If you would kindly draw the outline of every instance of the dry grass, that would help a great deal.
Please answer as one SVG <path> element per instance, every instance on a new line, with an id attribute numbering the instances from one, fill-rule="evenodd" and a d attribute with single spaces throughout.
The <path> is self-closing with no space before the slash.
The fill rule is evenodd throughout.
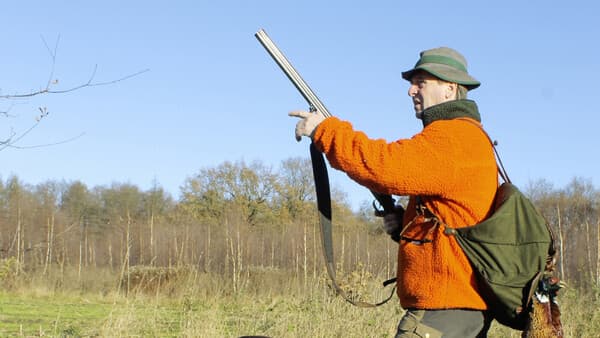
<path id="1" fill-rule="evenodd" d="M 113 238 L 74 236 L 68 241 L 55 243 L 53 260 L 43 260 L 45 249 L 36 256 L 30 250 L 19 260 L 12 258 L 0 260 L 0 336 L 49 336 L 238 337 L 246 335 L 262 335 L 272 337 L 392 337 L 403 311 L 396 298 L 376 309 L 356 308 L 335 295 L 322 264 L 320 239 L 316 227 L 308 223 L 257 227 L 238 221 L 227 221 L 220 224 L 197 224 L 157 227 L 151 241 L 142 225 L 123 227 L 125 232 Z M 381 288 L 381 282 L 395 274 L 396 245 L 386 237 L 363 226 L 340 222 L 345 226 L 336 228 L 334 244 L 339 284 L 357 300 L 375 302 L 388 297 L 390 290 Z M 594 337 L 600 330 L 600 291 L 597 287 L 593 293 L 569 289 L 560 296 L 566 337 Z M 494 324 L 489 337 L 520 337 L 520 333 Z"/>
<path id="2" fill-rule="evenodd" d="M 119 289 L 119 274 L 103 269 L 89 269 L 84 275 L 95 276 L 77 281 L 77 269 L 63 270 L 63 277 L 26 274 L 18 276 L 16 286 L 1 293 L 0 336 L 129 336 L 194 337 L 238 337 L 246 335 L 262 335 L 272 337 L 392 337 L 402 310 L 395 299 L 375 310 L 354 307 L 335 295 L 329 286 L 326 275 L 321 273 L 306 280 L 289 271 L 267 268 L 250 268 L 241 272 L 237 288 L 233 289 L 233 279 L 226 275 L 204 272 L 186 266 L 169 271 L 154 268 L 136 269 L 132 276 L 141 274 L 144 283 L 137 284 L 128 294 Z M 600 301 L 598 293 L 584 295 L 570 289 L 561 295 L 566 337 L 591 337 L 600 332 Z M 357 270 L 339 274 L 343 284 L 360 296 L 362 300 L 372 301 L 384 298 L 390 290 L 380 288 L 380 283 L 385 277 L 373 276 L 358 265 Z M 519 337 L 519 333 L 494 325 L 489 337 Z M 163 279 L 164 274 L 172 275 Z"/>

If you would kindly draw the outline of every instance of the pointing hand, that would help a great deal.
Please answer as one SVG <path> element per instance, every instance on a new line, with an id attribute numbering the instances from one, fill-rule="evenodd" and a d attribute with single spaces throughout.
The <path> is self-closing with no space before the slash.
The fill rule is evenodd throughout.
<path id="1" fill-rule="evenodd" d="M 287 115 L 300 118 L 300 120 L 297 124 L 295 130 L 295 134 L 297 142 L 301 141 L 302 136 L 312 137 L 316 128 L 325 118 L 323 115 L 317 112 L 315 113 L 311 113 L 303 111 L 292 111 Z"/>

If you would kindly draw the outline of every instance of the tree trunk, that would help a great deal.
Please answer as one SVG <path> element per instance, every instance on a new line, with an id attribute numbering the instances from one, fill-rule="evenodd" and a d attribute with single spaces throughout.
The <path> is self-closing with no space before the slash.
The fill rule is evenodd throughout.
<path id="1" fill-rule="evenodd" d="M 562 228 L 562 224 L 560 211 L 560 207 L 561 206 L 557 205 L 557 213 L 559 238 L 560 252 L 559 250 L 560 260 L 560 269 L 562 276 L 563 280 L 567 280 L 567 274 L 565 270 L 564 269 L 565 264 L 564 249 L 563 241 Z"/>
<path id="2" fill-rule="evenodd" d="M 16 260 L 17 264 L 16 271 L 17 276 L 21 271 L 22 265 L 24 262 L 24 247 L 23 249 L 24 244 L 23 240 L 21 216 L 21 211 L 20 206 L 17 210 L 17 228 L 16 232 L 17 254 Z"/>
<path id="3" fill-rule="evenodd" d="M 155 261 L 154 241 L 154 216 L 153 211 L 150 216 L 149 224 L 150 232 L 150 253 L 151 265 L 154 265 Z"/>
<path id="4" fill-rule="evenodd" d="M 589 230 L 589 223 L 587 219 L 585 222 L 586 246 L 587 260 L 587 264 L 586 264 L 589 268 L 589 275 L 585 276 L 586 281 L 586 285 L 588 278 L 593 281 L 594 277 L 592 266 L 593 266 L 591 250 L 592 250 L 591 244 L 590 242 L 591 238 L 591 234 Z"/>
<path id="5" fill-rule="evenodd" d="M 52 214 L 50 218 L 50 219 L 47 220 L 48 229 L 47 234 L 47 248 L 44 267 L 43 274 L 44 275 L 45 275 L 49 272 L 51 264 L 52 258 L 52 253 L 54 234 L 54 214 Z"/>
<path id="6" fill-rule="evenodd" d="M 597 253 L 596 272 L 596 286 L 600 288 L 600 220 L 598 220 L 597 225 Z"/>

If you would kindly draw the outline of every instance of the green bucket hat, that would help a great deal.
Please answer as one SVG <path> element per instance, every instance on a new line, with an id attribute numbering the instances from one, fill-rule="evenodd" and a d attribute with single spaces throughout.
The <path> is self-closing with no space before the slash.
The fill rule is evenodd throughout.
<path id="1" fill-rule="evenodd" d="M 467 69 L 467 64 L 466 60 L 460 53 L 453 49 L 446 47 L 441 47 L 420 52 L 420 58 L 412 70 L 402 72 L 402 77 L 406 80 L 410 81 L 415 71 L 419 70 L 423 70 L 445 81 L 456 83 L 463 85 L 469 90 L 475 89 L 480 86 L 480 82 L 468 74 Z"/>

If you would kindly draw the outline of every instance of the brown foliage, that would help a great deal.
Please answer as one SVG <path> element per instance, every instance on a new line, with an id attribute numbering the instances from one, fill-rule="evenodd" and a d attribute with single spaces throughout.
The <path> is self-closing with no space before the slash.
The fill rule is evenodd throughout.
<path id="1" fill-rule="evenodd" d="M 43 268 L 45 275 L 53 269 L 76 266 L 80 277 L 86 267 L 106 267 L 132 280 L 135 286 L 161 284 L 172 276 L 157 269 L 139 276 L 134 266 L 166 267 L 191 266 L 201 272 L 219 273 L 228 276 L 234 290 L 241 289 L 254 268 L 290 271 L 306 280 L 320 275 L 323 270 L 320 239 L 311 181 L 297 179 L 307 175 L 304 160 L 294 159 L 285 163 L 279 173 L 261 164 L 228 163 L 212 168 L 204 169 L 186 181 L 181 199 L 176 202 L 158 186 L 145 192 L 132 185 L 114 183 L 110 186 L 89 188 L 80 182 L 49 182 L 32 187 L 12 177 L 0 183 L 0 259 L 14 258 L 17 273 L 29 269 Z M 559 245 L 559 275 L 572 285 L 599 285 L 598 261 L 599 194 L 589 182 L 576 179 L 566 188 L 557 190 L 544 181 L 531 186 L 529 195 L 552 225 Z M 355 271 L 358 264 L 365 264 L 363 270 L 374 275 L 394 276 L 396 246 L 380 230 L 380 221 L 370 216 L 371 211 L 368 205 L 358 213 L 349 209 L 342 192 L 333 189 L 334 239 L 335 256 L 341 271 Z"/>

